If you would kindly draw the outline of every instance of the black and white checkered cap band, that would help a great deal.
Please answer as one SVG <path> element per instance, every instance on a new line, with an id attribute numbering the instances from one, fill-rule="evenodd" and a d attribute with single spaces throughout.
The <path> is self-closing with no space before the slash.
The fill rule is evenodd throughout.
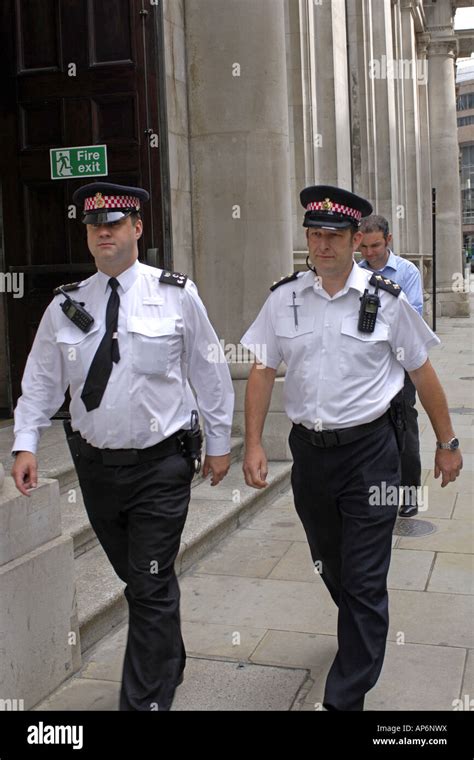
<path id="1" fill-rule="evenodd" d="M 96 195 L 85 199 L 84 204 L 84 212 L 107 209 L 113 210 L 135 208 L 140 210 L 140 202 L 139 198 L 132 196 L 110 196 L 98 194 Z"/>
<path id="2" fill-rule="evenodd" d="M 341 204 L 335 203 L 331 203 L 331 207 L 329 210 L 327 201 L 318 201 L 309 203 L 306 208 L 307 211 L 322 211 L 338 213 L 354 218 L 359 223 L 362 218 L 362 214 L 361 212 Z"/>

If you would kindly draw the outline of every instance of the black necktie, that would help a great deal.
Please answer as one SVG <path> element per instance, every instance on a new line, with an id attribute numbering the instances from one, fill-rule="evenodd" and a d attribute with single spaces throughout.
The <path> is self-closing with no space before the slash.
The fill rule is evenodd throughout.
<path id="1" fill-rule="evenodd" d="M 120 300 L 117 290 L 119 283 L 116 278 L 111 278 L 108 283 L 112 290 L 107 304 L 106 315 L 106 331 L 92 361 L 81 395 L 83 402 L 88 412 L 99 407 L 112 370 L 113 363 L 117 363 L 120 359 L 117 335 L 118 319 Z"/>

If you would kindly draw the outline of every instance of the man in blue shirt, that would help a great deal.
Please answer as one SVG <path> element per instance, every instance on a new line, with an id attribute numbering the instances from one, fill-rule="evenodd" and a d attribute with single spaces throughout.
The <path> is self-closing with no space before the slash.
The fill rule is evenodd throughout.
<path id="1" fill-rule="evenodd" d="M 422 316 L 423 308 L 423 297 L 420 273 L 417 267 L 410 261 L 394 254 L 389 246 L 392 240 L 388 222 L 383 216 L 371 215 L 362 220 L 360 230 L 364 235 L 359 248 L 363 258 L 359 265 L 394 281 L 399 284 L 412 307 Z M 416 390 L 408 374 L 405 371 L 405 382 L 403 391 L 406 411 L 406 427 L 405 446 L 401 456 L 401 482 L 403 486 L 404 501 L 399 511 L 400 516 L 409 517 L 416 515 L 418 511 L 417 497 L 421 481 L 421 465 L 416 404 Z"/>

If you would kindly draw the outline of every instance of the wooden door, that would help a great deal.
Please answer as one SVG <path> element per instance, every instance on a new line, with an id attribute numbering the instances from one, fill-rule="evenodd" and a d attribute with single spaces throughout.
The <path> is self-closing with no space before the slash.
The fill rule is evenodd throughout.
<path id="1" fill-rule="evenodd" d="M 79 185 L 95 180 L 50 180 L 50 148 L 106 144 L 108 149 L 108 176 L 96 179 L 146 187 L 152 199 L 143 209 L 144 235 L 140 244 L 140 259 L 145 260 L 148 249 L 157 250 L 156 264 L 169 266 L 171 261 L 164 259 L 166 222 L 163 203 L 160 123 L 164 123 L 162 109 L 163 93 L 160 63 L 162 57 L 160 5 L 153 5 L 147 0 L 2 0 L 0 12 L 0 61 L 1 80 L 0 109 L 0 166 L 4 231 L 4 271 L 23 275 L 24 298 L 6 295 L 12 400 L 13 406 L 19 394 L 21 377 L 37 326 L 56 285 L 89 276 L 95 269 L 85 241 L 85 229 L 79 219 L 71 218 L 72 194 Z"/>

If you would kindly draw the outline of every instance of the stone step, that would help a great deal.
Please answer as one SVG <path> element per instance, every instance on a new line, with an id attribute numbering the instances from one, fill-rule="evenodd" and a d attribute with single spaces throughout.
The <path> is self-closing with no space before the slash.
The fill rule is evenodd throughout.
<path id="1" fill-rule="evenodd" d="M 73 536 L 75 558 L 99 544 L 88 518 L 83 501 L 82 494 L 77 479 L 73 480 L 71 475 L 66 489 L 61 494 L 61 520 L 63 533 Z M 231 462 L 235 463 L 242 457 L 243 447 L 243 438 L 237 437 L 231 439 Z M 201 472 L 193 478 L 192 486 L 193 490 L 203 482 Z M 73 469 L 72 459 L 71 468 Z"/>
<path id="2" fill-rule="evenodd" d="M 288 487 L 290 480 L 291 462 L 269 462 L 268 488 L 258 491 L 245 485 L 240 465 L 234 466 L 221 484 L 215 488 L 202 481 L 193 489 L 188 516 L 176 565 L 178 576 L 209 551 L 221 540 L 246 521 Z M 115 627 L 125 620 L 127 615 L 127 603 L 123 594 L 124 584 L 115 574 L 101 546 L 97 545 L 82 553 L 75 559 L 77 600 L 82 653 L 87 650 Z"/>

